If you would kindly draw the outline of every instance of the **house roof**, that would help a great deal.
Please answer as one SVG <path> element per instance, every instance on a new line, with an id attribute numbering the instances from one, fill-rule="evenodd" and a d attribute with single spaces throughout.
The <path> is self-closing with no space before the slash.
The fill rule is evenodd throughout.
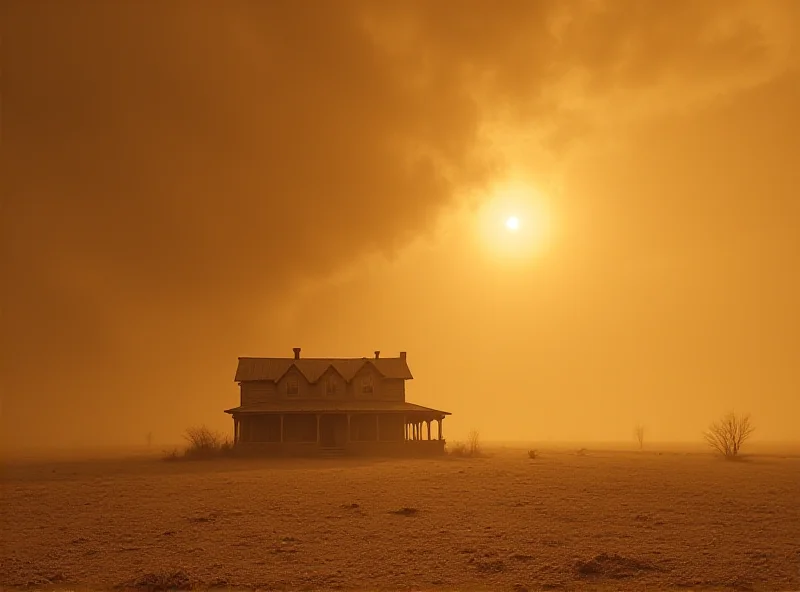
<path id="1" fill-rule="evenodd" d="M 405 357 L 390 358 L 265 358 L 240 357 L 234 381 L 238 382 L 255 381 L 277 381 L 294 366 L 311 384 L 317 382 L 330 367 L 337 372 L 349 383 L 365 365 L 371 365 L 384 377 L 404 380 L 413 378 L 406 361 Z"/>
<path id="2" fill-rule="evenodd" d="M 406 402 L 353 400 L 302 400 L 288 401 L 283 400 L 277 401 L 264 402 L 228 409 L 224 413 L 235 414 L 288 413 L 331 413 L 361 412 L 372 413 L 376 412 L 385 413 L 412 413 L 445 416 L 451 413 Z"/>

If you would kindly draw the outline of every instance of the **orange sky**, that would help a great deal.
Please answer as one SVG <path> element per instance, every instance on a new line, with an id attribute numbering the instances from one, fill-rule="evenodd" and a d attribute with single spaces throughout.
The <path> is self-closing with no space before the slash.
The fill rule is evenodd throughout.
<path id="1" fill-rule="evenodd" d="M 698 440 L 706 424 L 731 408 L 752 412 L 759 439 L 795 438 L 800 405 L 800 286 L 798 277 L 800 202 L 800 65 L 797 42 L 798 3 L 787 1 L 557 2 L 282 2 L 11 2 L 3 16 L 3 265 L 2 438 L 4 446 L 140 444 L 151 430 L 157 441 L 174 442 L 186 426 L 201 422 L 230 431 L 230 418 L 221 412 L 237 402 L 233 377 L 237 355 L 289 356 L 296 345 L 308 356 L 358 356 L 406 350 L 414 375 L 408 399 L 453 412 L 444 429 L 451 439 L 476 426 L 488 439 L 629 440 L 638 421 L 658 440 Z M 551 225 L 534 258 L 511 260 L 484 229 L 499 188 L 514 183 L 530 191 Z"/>

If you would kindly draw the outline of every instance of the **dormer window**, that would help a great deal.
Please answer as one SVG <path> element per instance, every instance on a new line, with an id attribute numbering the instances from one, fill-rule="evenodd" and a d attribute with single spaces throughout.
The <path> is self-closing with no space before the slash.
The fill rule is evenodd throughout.
<path id="1" fill-rule="evenodd" d="M 299 396 L 299 383 L 297 379 L 289 379 L 286 383 L 286 392 L 287 396 Z"/>
<path id="2" fill-rule="evenodd" d="M 327 396 L 335 396 L 338 391 L 338 385 L 336 381 L 332 378 L 328 378 L 325 384 L 326 392 L 325 390 Z"/>
<path id="3" fill-rule="evenodd" d="M 361 394 L 366 395 L 373 394 L 373 381 L 371 375 L 362 379 L 361 384 Z"/>

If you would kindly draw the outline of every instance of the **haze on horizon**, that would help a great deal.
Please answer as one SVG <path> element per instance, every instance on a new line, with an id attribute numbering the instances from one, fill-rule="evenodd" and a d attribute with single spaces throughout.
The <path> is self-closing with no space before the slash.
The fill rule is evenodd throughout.
<path id="1" fill-rule="evenodd" d="M 698 441 L 708 423 L 731 409 L 752 412 L 759 440 L 796 439 L 800 402 L 800 282 L 799 274 L 800 4 L 789 0 L 692 2 L 471 0 L 457 3 L 416 1 L 120 2 L 4 2 L 3 26 L 2 395 L 0 441 L 4 447 L 143 444 L 147 433 L 173 443 L 188 425 L 204 423 L 230 433 L 230 418 L 221 412 L 237 402 L 233 376 L 238 356 L 289 356 L 296 345 L 308 356 L 356 356 L 406 351 L 414 377 L 408 399 L 454 413 L 444 424 L 447 438 L 460 438 L 473 426 L 491 440 L 627 440 L 637 422 L 647 426 L 649 439 Z M 509 217 L 519 217 L 517 233 L 504 226 Z"/>

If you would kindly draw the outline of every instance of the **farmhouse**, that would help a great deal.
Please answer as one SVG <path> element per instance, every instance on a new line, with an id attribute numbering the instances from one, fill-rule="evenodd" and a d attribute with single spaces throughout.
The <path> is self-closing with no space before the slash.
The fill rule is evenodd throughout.
<path id="1" fill-rule="evenodd" d="M 443 419 L 450 413 L 406 402 L 405 382 L 413 378 L 408 366 L 405 351 L 395 358 L 382 358 L 377 350 L 372 358 L 301 358 L 301 348 L 294 348 L 294 356 L 289 358 L 239 358 L 235 379 L 240 388 L 240 406 L 224 411 L 234 418 L 234 444 L 238 451 L 257 451 L 281 454 L 304 454 L 325 453 L 427 455 L 443 453 L 445 442 L 442 429 Z"/>

